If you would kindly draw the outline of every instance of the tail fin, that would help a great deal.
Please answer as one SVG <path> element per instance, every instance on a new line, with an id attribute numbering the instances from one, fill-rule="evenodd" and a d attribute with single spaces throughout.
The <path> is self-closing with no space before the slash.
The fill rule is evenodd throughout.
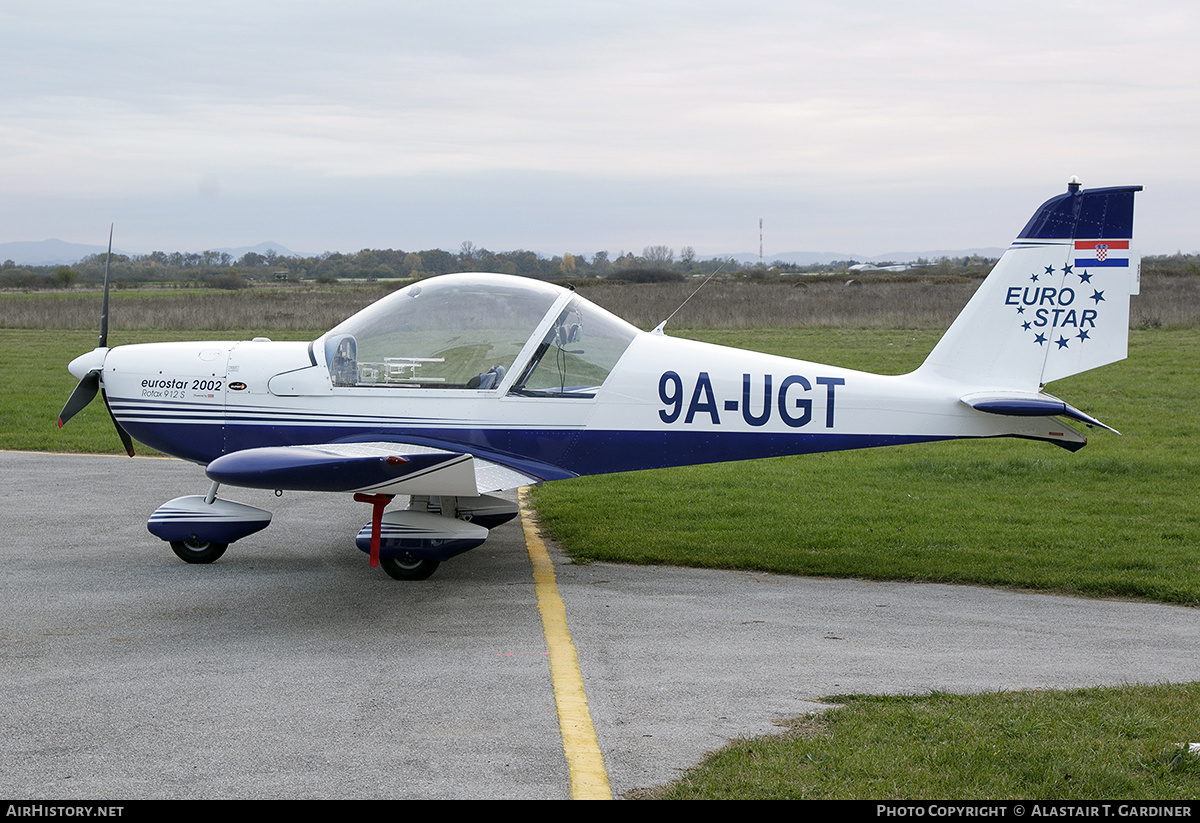
<path id="1" fill-rule="evenodd" d="M 1130 249 L 1135 195 L 1141 186 L 1085 190 L 1073 179 L 1066 192 L 1043 203 L 918 371 L 981 388 L 1034 392 L 1050 381 L 1123 359 L 1127 356 L 1129 297 L 1139 290 L 1140 260 Z"/>

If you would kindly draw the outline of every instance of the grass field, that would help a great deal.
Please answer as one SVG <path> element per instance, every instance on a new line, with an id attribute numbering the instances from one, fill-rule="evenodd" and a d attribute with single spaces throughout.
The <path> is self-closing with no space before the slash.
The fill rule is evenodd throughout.
<path id="1" fill-rule="evenodd" d="M 1200 602 L 1200 513 L 1197 506 L 1197 389 L 1200 385 L 1200 329 L 1151 328 L 1132 332 L 1130 360 L 1053 385 L 1050 390 L 1124 432 L 1093 434 L 1088 448 L 1074 455 L 1045 444 L 1008 440 L 934 444 L 598 477 L 548 484 L 536 490 L 535 499 L 543 523 L 576 559 L 762 569 L 798 574 L 974 583 L 1195 605 Z M 1200 739 L 1200 686 L 1195 684 L 1049 693 L 835 698 L 844 707 L 801 721 L 784 737 L 735 743 L 677 783 L 647 797 L 1195 798 L 1200 792 L 1200 762 L 1179 744 Z M 60 432 L 54 419 L 75 383 L 64 364 L 96 344 L 92 330 L 0 329 L 0 449 L 119 452 L 120 446 L 102 405 L 95 402 Z M 940 334 L 939 330 L 789 329 L 688 332 L 689 337 L 872 371 L 900 374 L 918 365 Z M 113 343 L 261 335 L 285 339 L 310 339 L 322 329 L 256 330 L 249 332 L 122 330 Z"/>
<path id="2" fill-rule="evenodd" d="M 1187 736 L 1200 728 L 1200 683 L 1180 686 L 1149 686 L 1055 692 L 1036 691 L 968 696 L 939 693 L 925 696 L 849 696 L 829 698 L 842 706 L 820 715 L 796 719 L 784 735 L 735 742 L 671 785 L 638 794 L 643 799 L 919 799 L 942 800 L 1001 799 L 1075 800 L 1166 799 L 1194 800 L 1200 792 L 1200 759 L 1186 749 Z"/>

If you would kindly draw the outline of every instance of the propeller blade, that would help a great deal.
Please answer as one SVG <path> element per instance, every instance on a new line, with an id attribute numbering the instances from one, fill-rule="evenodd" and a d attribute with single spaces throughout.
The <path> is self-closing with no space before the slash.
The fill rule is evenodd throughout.
<path id="1" fill-rule="evenodd" d="M 109 275 L 112 252 L 112 242 L 114 225 L 110 223 L 110 235 L 106 260 L 102 296 L 102 308 L 99 335 L 99 348 L 107 348 L 109 297 Z"/>
<path id="2" fill-rule="evenodd" d="M 58 424 L 60 428 L 93 400 L 97 392 L 101 373 L 101 369 L 93 369 L 85 374 L 71 394 L 59 415 Z"/>
<path id="3" fill-rule="evenodd" d="M 105 392 L 101 389 L 101 396 L 124 447 L 128 455 L 131 457 L 135 456 L 132 438 L 128 433 L 121 425 L 113 413 Z"/>
<path id="4" fill-rule="evenodd" d="M 58 424 L 60 428 L 93 400 L 99 391 L 109 415 L 128 455 L 132 457 L 134 453 L 132 438 L 122 426 L 114 414 L 104 391 L 100 387 L 103 370 L 103 363 L 107 349 L 109 293 L 109 278 L 112 250 L 113 227 L 110 225 L 110 235 L 105 268 L 99 338 L 99 345 L 97 349 L 72 361 L 72 365 L 80 368 L 97 363 L 102 365 L 88 370 L 79 381 L 59 415 Z"/>

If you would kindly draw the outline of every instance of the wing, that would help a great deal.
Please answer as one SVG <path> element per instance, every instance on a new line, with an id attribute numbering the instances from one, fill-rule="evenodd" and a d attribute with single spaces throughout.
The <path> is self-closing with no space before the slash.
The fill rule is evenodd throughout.
<path id="1" fill-rule="evenodd" d="M 253 448 L 224 455 L 211 462 L 205 470 L 209 478 L 223 484 L 251 488 L 366 493 L 440 495 L 472 497 L 537 483 L 541 479 L 501 464 L 465 453 L 406 443 L 372 442 Z"/>

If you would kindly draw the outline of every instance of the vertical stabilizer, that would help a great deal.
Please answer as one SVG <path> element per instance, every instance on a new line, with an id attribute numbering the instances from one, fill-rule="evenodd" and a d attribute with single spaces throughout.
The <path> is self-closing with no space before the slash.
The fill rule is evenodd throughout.
<path id="1" fill-rule="evenodd" d="M 1047 382 L 1126 358 L 1130 296 L 1138 291 L 1139 259 L 1131 249 L 1134 196 L 1141 186 L 1084 190 L 1073 180 L 1066 193 L 1044 202 L 1018 236 L 921 367 L 920 372 L 976 386 L 1035 391 Z"/>

